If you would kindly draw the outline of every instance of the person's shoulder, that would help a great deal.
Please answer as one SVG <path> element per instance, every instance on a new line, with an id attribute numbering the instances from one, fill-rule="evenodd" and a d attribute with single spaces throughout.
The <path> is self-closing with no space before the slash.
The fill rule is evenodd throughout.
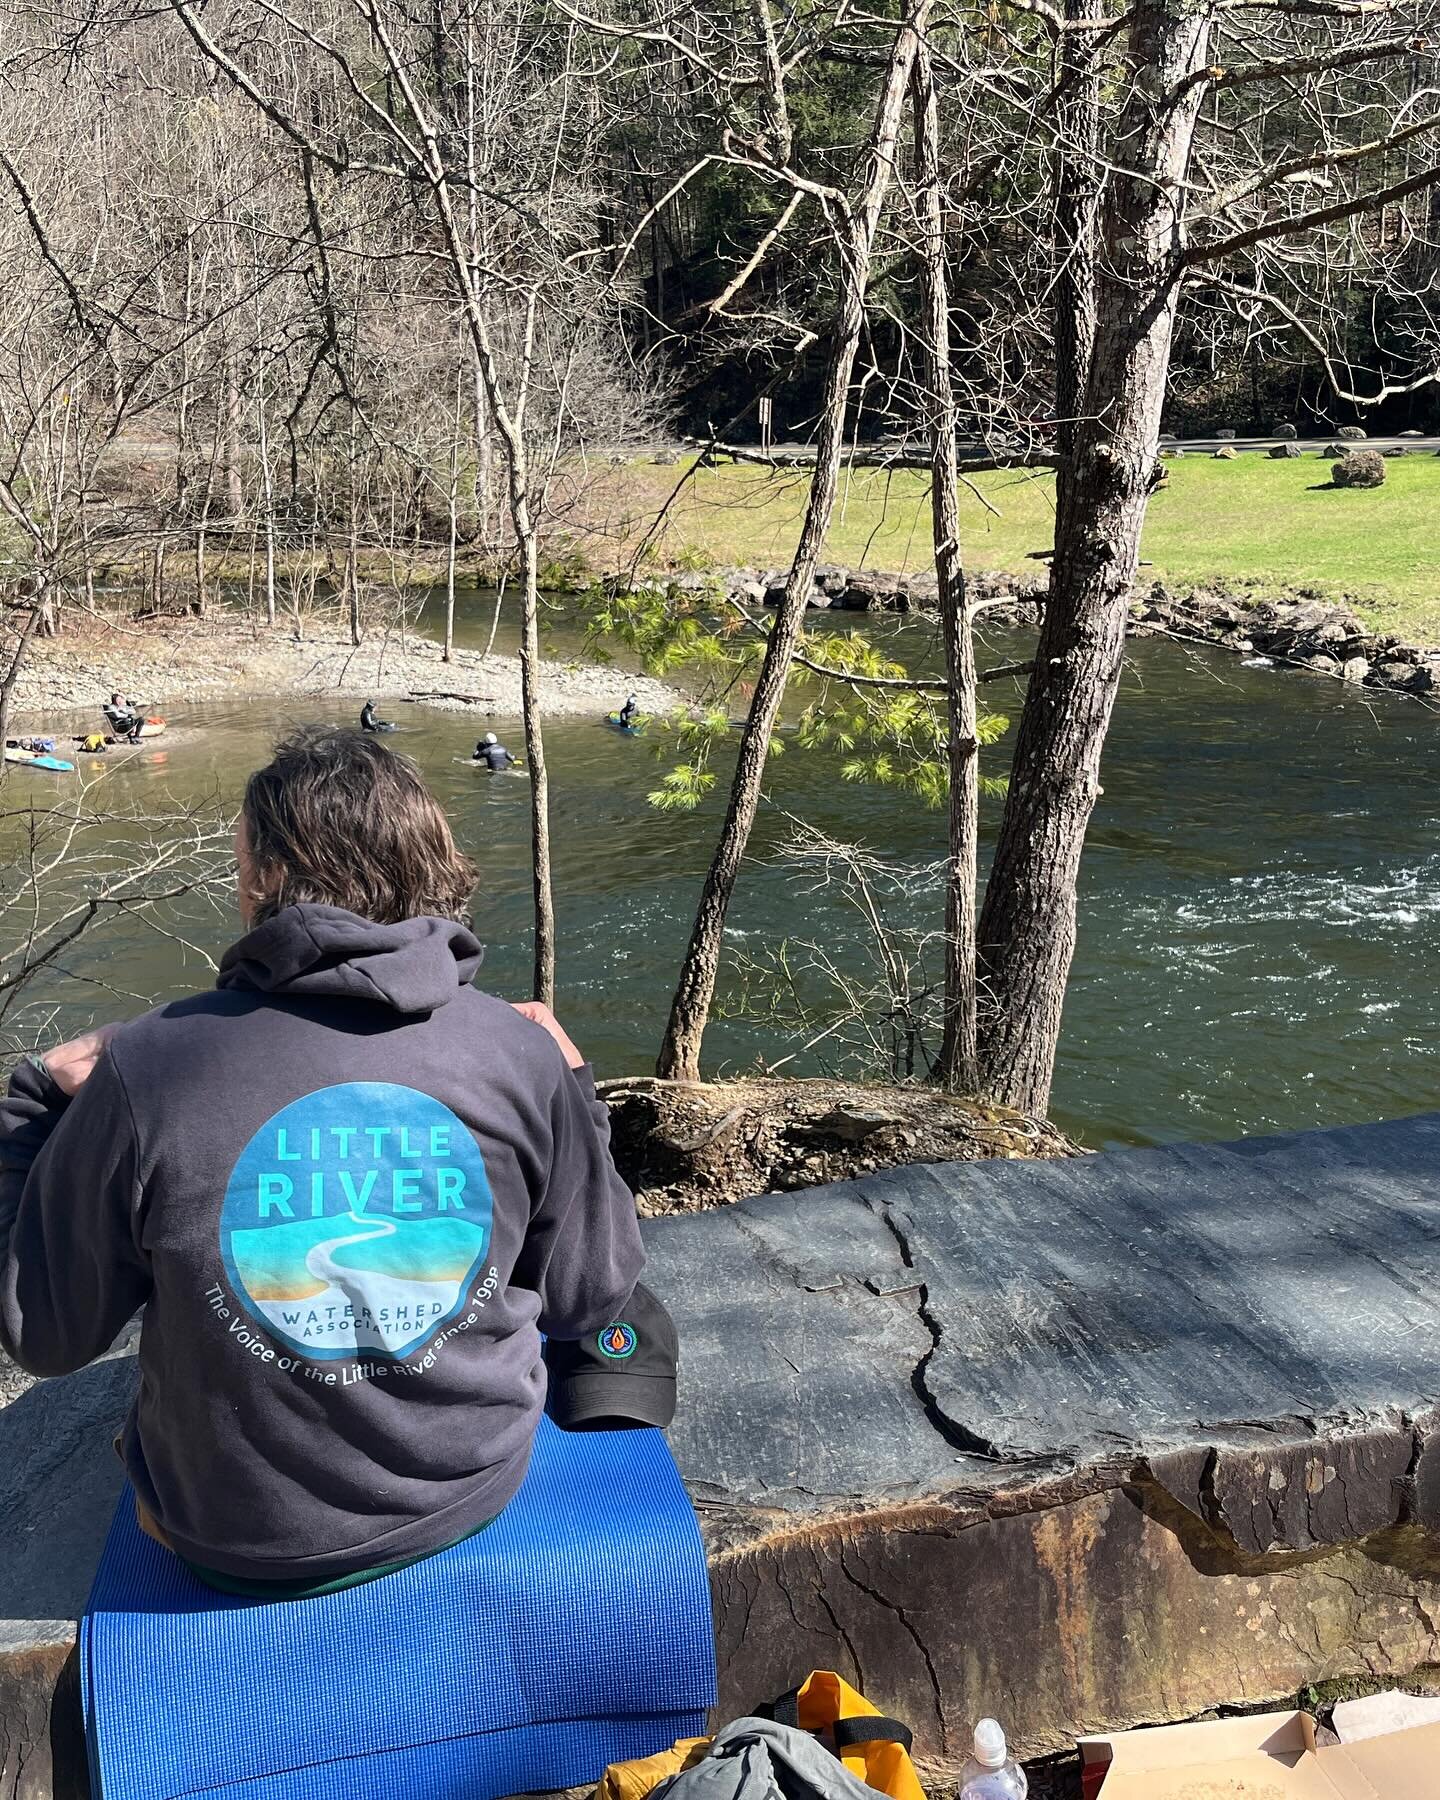
<path id="1" fill-rule="evenodd" d="M 208 1032 L 215 1021 L 230 1019 L 250 1013 L 263 1002 L 263 996 L 244 990 L 206 990 L 167 1002 L 121 1025 L 111 1045 L 125 1055 L 152 1054 L 163 1047 L 178 1046 L 180 1042 Z"/>
<path id="2" fill-rule="evenodd" d="M 544 1028 L 519 1012 L 508 1002 L 482 989 L 470 987 L 464 996 L 473 1010 L 472 1015 L 491 1049 L 512 1062 L 523 1064 L 531 1078 L 546 1074 L 555 1082 L 568 1071 L 565 1060 L 553 1038 Z"/>

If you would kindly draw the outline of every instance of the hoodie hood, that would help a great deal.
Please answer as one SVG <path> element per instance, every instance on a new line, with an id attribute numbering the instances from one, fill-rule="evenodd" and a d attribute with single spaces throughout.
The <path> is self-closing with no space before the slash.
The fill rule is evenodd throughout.
<path id="1" fill-rule="evenodd" d="M 303 904 L 289 906 L 233 944 L 222 958 L 216 985 L 222 989 L 244 989 L 282 996 L 346 998 L 382 1004 L 403 1015 L 427 1014 L 445 1005 L 472 982 L 484 955 L 480 943 L 467 928 L 453 921 L 423 915 L 396 923 L 376 923 L 331 905 Z"/>

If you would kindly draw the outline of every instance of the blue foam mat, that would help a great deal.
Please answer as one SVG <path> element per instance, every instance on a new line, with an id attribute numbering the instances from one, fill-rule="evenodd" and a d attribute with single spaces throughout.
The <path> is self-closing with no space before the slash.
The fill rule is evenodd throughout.
<path id="1" fill-rule="evenodd" d="M 594 1781 L 608 1762 L 651 1753 L 700 1730 L 715 1699 L 715 1665 L 707 1570 L 694 1514 L 662 1434 L 651 1429 L 565 1433 L 543 1420 L 525 1484 L 495 1525 L 459 1546 L 376 1581 L 313 1600 L 264 1604 L 212 1591 L 139 1529 L 128 1490 L 111 1526 L 80 1633 L 82 1694 L 95 1800 L 164 1800 L 217 1790 L 249 1800 L 475 1800 Z"/>

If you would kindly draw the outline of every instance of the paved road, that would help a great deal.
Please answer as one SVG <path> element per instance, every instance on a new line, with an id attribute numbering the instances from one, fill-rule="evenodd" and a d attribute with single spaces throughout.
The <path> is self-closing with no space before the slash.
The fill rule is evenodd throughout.
<path id="1" fill-rule="evenodd" d="M 1197 453 L 1214 452 L 1226 444 L 1240 452 L 1265 452 L 1284 440 L 1272 437 L 1238 437 L 1232 440 L 1213 438 L 1187 438 L 1162 440 L 1162 448 L 1175 447 Z M 1355 443 L 1355 447 L 1384 451 L 1396 448 L 1426 452 L 1440 452 L 1440 436 L 1373 436 Z M 1334 434 L 1327 437 L 1313 437 L 1293 440 L 1303 452 L 1319 454 L 1331 444 L 1340 441 Z"/>
<path id="2" fill-rule="evenodd" d="M 1286 439 L 1245 436 L 1232 439 L 1208 438 L 1167 438 L 1162 440 L 1162 449 L 1178 447 L 1188 453 L 1207 454 L 1227 446 L 1239 452 L 1264 453 Z M 1356 441 L 1356 447 L 1380 450 L 1399 448 L 1421 452 L 1440 453 L 1440 436 L 1378 436 Z M 924 442 L 918 438 L 911 444 L 861 445 L 861 452 L 868 457 L 891 451 L 913 455 L 924 455 Z M 1334 434 L 1293 440 L 1304 453 L 1318 455 L 1339 438 Z M 813 453 L 814 445 L 797 441 L 775 442 L 771 447 L 771 454 L 788 457 Z M 959 447 L 962 457 L 980 458 L 990 453 L 990 447 L 978 442 L 961 440 Z M 762 452 L 759 444 L 736 443 L 735 449 L 757 455 Z M 1047 447 L 1038 440 L 1035 449 Z"/>

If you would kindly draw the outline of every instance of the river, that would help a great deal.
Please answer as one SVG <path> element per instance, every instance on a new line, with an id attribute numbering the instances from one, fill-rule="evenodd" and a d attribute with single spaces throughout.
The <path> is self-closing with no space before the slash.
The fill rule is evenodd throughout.
<path id="1" fill-rule="evenodd" d="M 1434 1106 L 1440 1074 L 1440 718 L 1416 704 L 1153 639 L 1132 643 L 1083 871 L 1080 931 L 1052 1112 L 1088 1145 L 1203 1139 L 1397 1116 Z M 723 801 L 724 782 L 696 815 L 659 814 L 645 802 L 661 768 L 646 741 L 626 739 L 596 722 L 557 722 L 548 730 L 560 941 L 558 1012 L 603 1074 L 650 1067 Z M 856 918 L 834 892 L 807 891 L 771 860 L 795 813 L 837 837 L 862 842 L 912 871 L 900 910 L 920 926 L 938 918 L 942 899 L 930 870 L 942 851 L 943 818 L 901 794 L 840 783 L 833 765 L 793 752 L 772 763 L 772 787 L 732 915 L 732 942 L 744 952 L 787 940 L 818 939 L 847 967 L 858 963 Z M 490 777 L 461 764 L 483 723 L 392 702 L 404 730 L 390 741 L 420 761 L 482 873 L 477 922 L 488 949 L 483 980 L 507 997 L 524 993 L 529 973 L 528 793 L 524 776 Z M 215 788 L 232 799 L 285 721 L 350 718 L 353 707 L 298 700 L 164 708 L 176 733 L 143 756 L 108 769 L 102 786 L 117 805 L 195 798 Z M 124 921 L 104 936 L 103 977 L 119 989 L 164 998 L 210 978 L 171 941 Z M 716 1072 L 786 1055 L 796 1047 L 748 1020 L 717 1018 L 707 1040 L 708 1067 Z M 1026 655 L 1034 639 L 990 631 L 981 665 Z M 62 1027 L 84 1022 L 95 1001 L 56 984 Z M 187 928 L 213 954 L 226 943 L 234 922 L 218 917 Z M 472 598 L 461 637 L 474 643 L 486 627 L 488 601 Z M 7 798 L 12 805 L 43 777 L 16 770 Z M 1019 703 L 1008 681 L 986 691 L 999 710 Z M 915 650 L 918 626 L 880 624 Z M 494 728 L 519 747 L 518 721 L 494 720 Z M 1009 741 L 988 754 L 991 773 L 1003 773 Z M 787 1066 L 814 1073 L 820 1051 Z"/>

